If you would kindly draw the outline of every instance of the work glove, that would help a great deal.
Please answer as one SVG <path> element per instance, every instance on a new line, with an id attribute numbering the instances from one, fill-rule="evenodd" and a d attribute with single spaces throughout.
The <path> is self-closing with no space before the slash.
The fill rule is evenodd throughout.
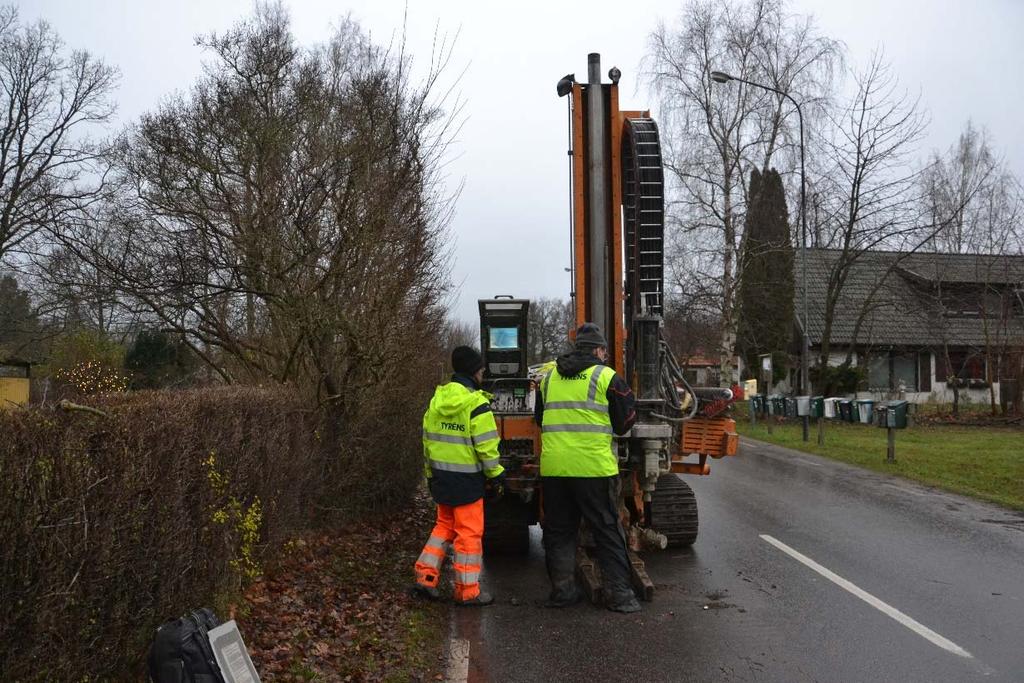
<path id="1" fill-rule="evenodd" d="M 485 499 L 490 502 L 499 501 L 503 496 L 505 491 L 506 481 L 506 475 L 503 473 L 492 478 L 488 479 L 485 485 Z"/>

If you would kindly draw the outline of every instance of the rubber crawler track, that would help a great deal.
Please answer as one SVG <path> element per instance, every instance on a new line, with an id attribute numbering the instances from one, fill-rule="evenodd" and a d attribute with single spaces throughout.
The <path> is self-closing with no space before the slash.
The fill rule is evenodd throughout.
<path id="1" fill-rule="evenodd" d="M 668 539 L 670 547 L 685 547 L 693 544 L 698 534 L 698 511 L 695 495 L 690 486 L 675 474 L 663 474 L 658 479 L 651 503 L 651 524 L 654 530 L 665 535 Z"/>

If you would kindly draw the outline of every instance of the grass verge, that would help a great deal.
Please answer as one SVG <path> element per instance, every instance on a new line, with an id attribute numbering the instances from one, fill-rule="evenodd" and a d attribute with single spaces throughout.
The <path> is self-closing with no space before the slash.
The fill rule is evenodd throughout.
<path id="1" fill-rule="evenodd" d="M 895 464 L 886 463 L 887 441 L 886 430 L 878 427 L 827 420 L 825 426 L 825 445 L 817 445 L 817 421 L 812 419 L 809 442 L 803 442 L 801 424 L 796 420 L 774 425 L 770 435 L 763 420 L 753 427 L 748 420 L 737 417 L 737 430 L 741 435 L 793 449 L 820 455 L 876 471 L 899 475 L 919 482 L 1024 511 L 1024 429 L 984 427 L 918 426 L 896 432 Z"/>

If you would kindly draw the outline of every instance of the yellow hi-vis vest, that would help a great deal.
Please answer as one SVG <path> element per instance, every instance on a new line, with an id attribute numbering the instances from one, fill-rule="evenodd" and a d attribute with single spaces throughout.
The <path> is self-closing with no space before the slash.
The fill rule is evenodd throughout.
<path id="1" fill-rule="evenodd" d="M 619 474 L 618 460 L 612 446 L 613 433 L 606 392 L 615 374 L 612 368 L 597 364 L 574 376 L 562 377 L 555 368 L 541 380 L 540 388 L 543 402 L 541 469 L 541 476 L 592 477 L 605 477 Z"/>
<path id="2" fill-rule="evenodd" d="M 498 445 L 500 441 L 493 413 L 488 410 L 473 415 L 477 408 L 488 406 L 491 396 L 484 391 L 473 391 L 454 381 L 438 387 L 423 420 L 423 442 L 425 461 L 425 475 L 430 479 L 435 472 L 466 474 L 483 473 L 486 478 L 493 478 L 504 471 L 499 461 Z"/>

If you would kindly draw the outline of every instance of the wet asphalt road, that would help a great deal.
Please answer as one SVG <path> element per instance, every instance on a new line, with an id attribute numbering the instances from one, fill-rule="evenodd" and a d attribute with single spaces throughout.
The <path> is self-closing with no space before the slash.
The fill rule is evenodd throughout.
<path id="1" fill-rule="evenodd" d="M 697 494 L 701 528 L 693 549 L 646 554 L 648 572 L 658 591 L 639 615 L 618 615 L 584 603 L 561 611 L 541 607 L 547 588 L 537 527 L 529 557 L 487 559 L 484 582 L 496 595 L 496 605 L 480 610 L 455 610 L 454 636 L 470 643 L 469 681 L 1024 681 L 1024 515 L 812 456 L 744 439 L 739 457 L 713 462 L 711 477 L 687 477 Z M 971 654 L 966 658 L 939 647 L 763 539 L 768 534 Z"/>

